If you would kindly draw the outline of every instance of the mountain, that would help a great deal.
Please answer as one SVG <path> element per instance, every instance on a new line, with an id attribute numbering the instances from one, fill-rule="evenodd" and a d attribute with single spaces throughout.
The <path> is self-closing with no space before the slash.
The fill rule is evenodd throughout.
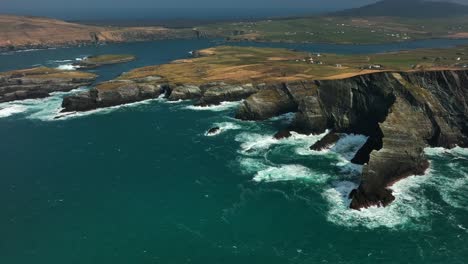
<path id="1" fill-rule="evenodd" d="M 444 1 L 411 0 L 383 0 L 376 3 L 357 8 L 350 9 L 334 13 L 335 16 L 354 16 L 358 17 L 379 16 L 410 17 L 424 18 L 439 17 L 448 17 L 468 15 L 468 6 L 462 4 Z"/>

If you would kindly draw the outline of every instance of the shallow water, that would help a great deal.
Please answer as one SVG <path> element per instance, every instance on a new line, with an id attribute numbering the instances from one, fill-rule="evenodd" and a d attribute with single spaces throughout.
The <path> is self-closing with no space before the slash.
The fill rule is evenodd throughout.
<path id="1" fill-rule="evenodd" d="M 242 122 L 232 118 L 238 103 L 226 103 L 220 106 L 204 108 L 190 106 L 188 102 L 171 103 L 158 99 L 68 116 L 55 120 L 64 93 L 56 93 L 51 98 L 0 104 L 0 196 L 2 216 L 0 220 L 0 263 L 240 263 L 413 263 L 464 263 L 468 257 L 468 150 L 459 148 L 452 150 L 426 149 L 432 163 L 428 175 L 411 177 L 397 183 L 393 187 L 397 201 L 386 208 L 372 208 L 361 211 L 348 210 L 347 193 L 357 185 L 360 166 L 349 164 L 349 160 L 366 139 L 362 136 L 352 135 L 342 138 L 330 151 L 314 152 L 307 148 L 324 135 L 306 136 L 295 134 L 291 139 L 273 140 L 272 135 L 291 121 L 291 114 L 261 122 Z M 16 53 L 0 56 L 0 70 L 19 68 L 40 64 L 56 67 L 87 55 L 103 53 L 135 53 L 139 59 L 135 62 L 96 69 L 102 80 L 110 79 L 134 67 L 165 62 L 187 56 L 189 50 L 212 46 L 209 41 L 161 41 Z M 206 136 L 206 130 L 215 126 L 222 128 L 217 136 Z"/>

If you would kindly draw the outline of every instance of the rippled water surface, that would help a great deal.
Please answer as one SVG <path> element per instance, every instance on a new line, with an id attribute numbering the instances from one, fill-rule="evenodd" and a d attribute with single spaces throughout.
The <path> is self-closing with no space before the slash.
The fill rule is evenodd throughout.
<path id="1" fill-rule="evenodd" d="M 227 103 L 211 108 L 192 107 L 189 102 L 171 103 L 158 99 L 74 115 L 54 120 L 60 109 L 61 98 L 68 93 L 56 93 L 50 98 L 0 104 L 0 209 L 0 263 L 41 263 L 48 264 L 79 263 L 388 263 L 466 263 L 468 256 L 468 150 L 459 148 L 451 150 L 426 149 L 432 167 L 425 176 L 410 177 L 392 186 L 397 200 L 387 208 L 372 208 L 361 211 L 348 210 L 347 193 L 357 185 L 361 168 L 348 162 L 366 139 L 362 135 L 350 135 L 342 138 L 330 151 L 314 152 L 308 148 L 323 135 L 306 136 L 294 134 L 292 138 L 278 141 L 271 138 L 274 133 L 287 125 L 293 115 L 289 114 L 259 123 L 238 121 L 232 118 L 239 103 Z M 111 79 L 135 67 L 162 63 L 187 56 L 190 50 L 213 46 L 211 41 L 166 41 L 24 52 L 0 55 L 0 71 L 41 65 L 63 67 L 86 55 L 112 53 L 128 53 L 137 55 L 138 61 L 95 69 L 101 80 Z M 363 53 L 361 46 L 328 46 L 331 53 L 342 47 L 342 53 Z M 372 51 L 385 51 L 397 49 L 393 45 L 367 47 Z M 207 136 L 206 131 L 213 126 L 222 127 L 219 135 Z M 326 52 L 327 46 L 309 45 L 302 49 Z M 447 41 L 430 45 L 454 45 Z"/>

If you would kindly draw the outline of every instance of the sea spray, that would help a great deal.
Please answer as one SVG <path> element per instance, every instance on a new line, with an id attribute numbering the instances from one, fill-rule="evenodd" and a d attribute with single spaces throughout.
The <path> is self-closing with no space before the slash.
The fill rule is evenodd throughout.
<path id="1" fill-rule="evenodd" d="M 190 105 L 185 107 L 186 109 L 200 111 L 212 111 L 217 112 L 229 110 L 237 107 L 243 102 L 241 101 L 236 101 L 232 102 L 222 102 L 218 105 L 200 106 Z"/>

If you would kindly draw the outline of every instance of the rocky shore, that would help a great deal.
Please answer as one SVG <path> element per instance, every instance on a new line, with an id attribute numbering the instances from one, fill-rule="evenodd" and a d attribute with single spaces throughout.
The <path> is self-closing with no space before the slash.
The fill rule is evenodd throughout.
<path id="1" fill-rule="evenodd" d="M 329 129 L 331 133 L 311 148 L 317 151 L 332 145 L 339 139 L 334 133 L 353 133 L 365 135 L 369 137 L 366 143 L 358 152 L 352 161 L 364 165 L 359 188 L 350 193 L 351 202 L 350 208 L 357 209 L 373 206 L 386 206 L 395 199 L 388 187 L 397 181 L 407 176 L 424 174 L 429 165 L 423 150 L 427 146 L 450 148 L 457 146 L 468 147 L 468 71 L 430 71 L 426 72 L 375 73 L 339 80 L 289 83 L 280 88 L 274 87 L 253 95 L 244 102 L 237 113 L 237 117 L 246 120 L 262 120 L 297 109 L 296 116 L 289 129 L 304 133 L 322 133 Z"/>
<path id="2" fill-rule="evenodd" d="M 0 73 L 0 102 L 6 102 L 18 100 L 41 98 L 48 97 L 52 92 L 69 91 L 84 86 L 91 85 L 97 76 L 94 74 L 76 71 L 66 71 L 42 67 L 37 68 Z"/>
<path id="3" fill-rule="evenodd" d="M 244 100 L 236 114 L 236 118 L 244 120 L 262 120 L 295 111 L 295 118 L 287 128 L 274 136 L 279 139 L 290 136 L 289 130 L 305 134 L 320 134 L 329 129 L 330 133 L 310 148 L 314 150 L 321 150 L 332 147 L 342 134 L 352 133 L 366 135 L 368 139 L 364 146 L 357 152 L 351 162 L 364 165 L 360 184 L 358 188 L 350 193 L 351 208 L 358 209 L 373 206 L 386 206 L 395 199 L 389 187 L 395 182 L 407 176 L 424 174 L 430 164 L 424 154 L 424 148 L 428 146 L 450 148 L 457 146 L 468 147 L 468 70 L 442 70 L 394 72 L 376 72 L 341 78 L 312 81 L 273 82 L 267 83 L 226 82 L 185 83 L 170 81 L 165 77 L 154 74 L 162 71 L 160 66 L 149 66 L 125 74 L 113 81 L 101 84 L 81 94 L 65 97 L 63 101 L 63 111 L 82 111 L 134 102 L 164 96 L 170 101 L 185 100 L 194 100 L 196 104 L 202 106 L 219 104 L 224 101 L 235 101 Z M 169 64 L 170 69 L 178 69 L 178 64 Z M 201 81 L 204 77 L 196 80 Z"/>

